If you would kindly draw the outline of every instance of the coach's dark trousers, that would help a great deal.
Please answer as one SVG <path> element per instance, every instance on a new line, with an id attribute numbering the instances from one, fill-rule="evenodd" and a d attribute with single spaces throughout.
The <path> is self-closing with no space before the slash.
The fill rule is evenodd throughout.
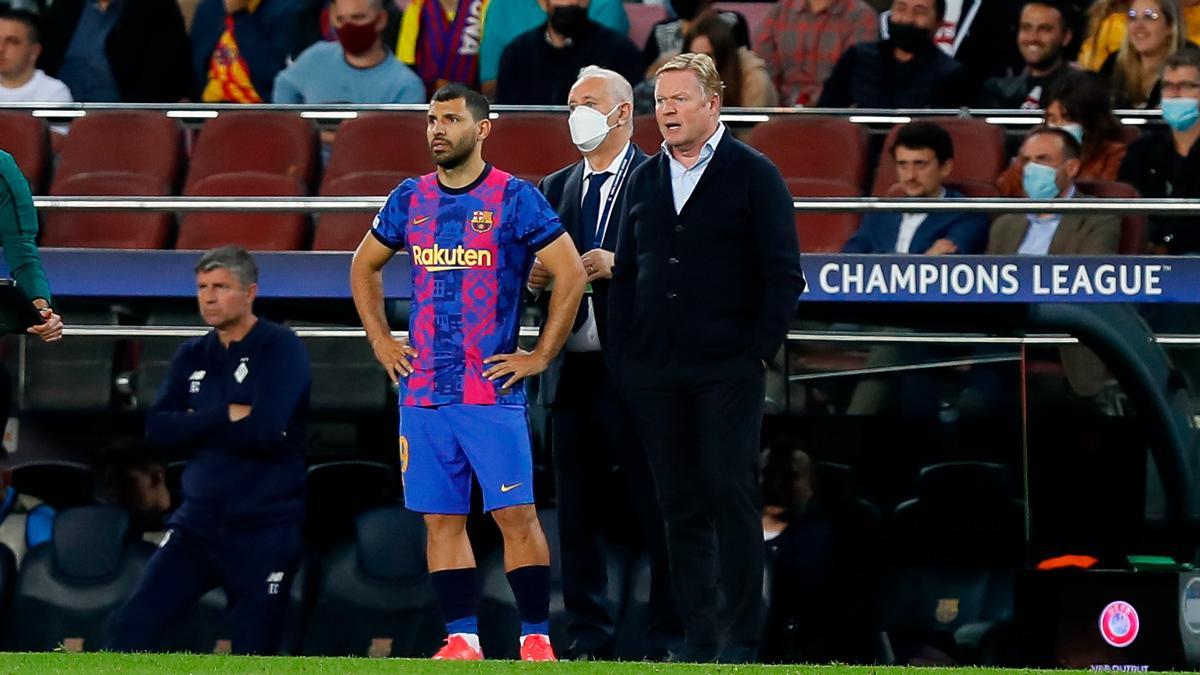
<path id="1" fill-rule="evenodd" d="M 612 590 L 602 540 L 606 538 L 645 548 L 652 566 L 646 644 L 650 654 L 664 653 L 680 639 L 682 631 L 671 594 L 665 533 L 649 467 L 626 408 L 613 386 L 601 352 L 565 353 L 563 370 L 551 411 L 563 577 L 564 606 L 570 616 L 568 633 L 574 648 L 601 657 L 612 657 L 616 618 L 607 599 Z"/>
<path id="2" fill-rule="evenodd" d="M 670 365 L 658 369 L 627 360 L 617 366 L 642 443 L 646 449 L 666 523 L 672 579 L 678 609 L 685 628 L 685 659 L 703 661 L 715 659 L 722 632 L 728 637 L 724 657 L 739 661 L 754 659 L 764 620 L 762 591 L 764 558 L 759 477 L 759 446 L 764 390 L 764 366 L 757 357 L 746 355 L 724 361 L 697 365 Z M 726 604 L 725 627 L 718 616 L 718 579 Z"/>
<path id="3" fill-rule="evenodd" d="M 153 651 L 159 648 L 161 636 L 206 592 L 219 586 L 226 591 L 231 629 L 232 651 L 237 654 L 273 654 L 278 651 L 289 605 L 290 589 L 302 552 L 302 531 L 299 523 L 238 533 L 227 533 L 214 540 L 183 528 L 174 528 L 150 560 L 137 589 L 118 614 L 109 648 L 114 651 Z"/>

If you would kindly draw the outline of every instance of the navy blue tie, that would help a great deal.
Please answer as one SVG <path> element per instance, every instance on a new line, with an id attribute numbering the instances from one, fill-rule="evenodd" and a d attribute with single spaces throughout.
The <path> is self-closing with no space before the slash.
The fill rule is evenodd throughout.
<path id="1" fill-rule="evenodd" d="M 610 172 L 599 172 L 591 175 L 588 179 L 587 191 L 582 202 L 581 213 L 581 230 L 585 237 L 582 252 L 586 252 L 591 249 L 599 228 L 600 196 L 601 189 L 611 174 Z M 585 324 L 588 313 L 588 300 L 585 296 L 581 302 L 572 330 L 574 334 Z"/>

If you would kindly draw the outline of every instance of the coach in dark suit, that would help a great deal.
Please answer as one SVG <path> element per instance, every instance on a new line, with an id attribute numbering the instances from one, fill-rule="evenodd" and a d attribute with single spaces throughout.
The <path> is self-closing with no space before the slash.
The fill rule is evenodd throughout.
<path id="1" fill-rule="evenodd" d="M 871 213 L 864 217 L 858 230 L 842 249 L 846 253 L 889 254 L 893 253 L 930 254 L 978 254 L 983 252 L 988 240 L 988 218 L 982 213 L 940 213 Z M 953 171 L 954 151 L 952 139 L 942 127 L 932 122 L 918 121 L 901 127 L 890 149 L 898 180 L 892 191 L 899 188 L 907 198 L 963 198 L 963 193 L 944 187 L 943 182 Z"/>
<path id="2" fill-rule="evenodd" d="M 610 70 L 588 66 L 580 74 L 569 95 L 571 135 L 585 158 L 545 178 L 540 187 L 582 255 L 592 291 L 582 302 L 568 343 L 541 376 L 540 402 L 550 408 L 558 503 L 565 608 L 570 616 L 568 631 L 570 642 L 563 656 L 572 659 L 612 659 L 616 619 L 608 602 L 609 582 L 603 540 L 617 541 L 646 549 L 651 563 L 651 588 L 646 643 L 648 658 L 663 658 L 683 633 L 672 601 L 663 520 L 655 495 L 650 470 L 626 408 L 609 377 L 602 349 L 606 339 L 609 282 L 628 178 L 648 158 L 632 141 L 632 87 L 622 75 Z M 544 269 L 536 263 L 530 279 L 531 290 L 538 294 L 550 281 Z"/>
<path id="3" fill-rule="evenodd" d="M 719 122 L 722 85 L 712 60 L 707 55 L 683 54 L 668 61 L 656 74 L 656 119 L 666 141 L 664 150 L 637 169 L 628 186 L 610 295 L 608 353 L 617 378 L 628 398 L 635 424 L 648 455 L 667 527 L 672 580 L 686 638 L 680 660 L 745 662 L 755 658 L 763 623 L 762 589 L 763 557 L 758 461 L 766 363 L 779 351 L 803 288 L 791 198 L 779 171 L 763 156 L 740 142 Z M 721 652 L 716 587 L 719 577 L 728 607 L 727 643 Z"/>

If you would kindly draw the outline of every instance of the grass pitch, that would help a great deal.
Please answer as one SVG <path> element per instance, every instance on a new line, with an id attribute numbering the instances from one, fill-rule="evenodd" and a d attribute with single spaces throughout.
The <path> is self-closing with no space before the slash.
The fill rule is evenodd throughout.
<path id="1" fill-rule="evenodd" d="M 152 654 L 138 655 L 95 653 L 0 654 L 0 673 L 154 673 L 311 673 L 401 673 L 419 675 L 538 673 L 573 675 L 595 675 L 612 673 L 636 675 L 664 674 L 669 675 L 735 675 L 801 673 L 819 675 L 1003 675 L 1010 673 L 1052 672 L 1057 675 L 1083 671 L 1045 671 L 980 668 L 932 668 L 783 665 L 726 666 L 705 664 L 662 664 L 611 662 L 589 663 L 584 662 L 548 664 L 505 661 L 489 661 L 468 663 L 434 662 L 427 660 L 305 657 L 246 657 L 180 654 Z"/>

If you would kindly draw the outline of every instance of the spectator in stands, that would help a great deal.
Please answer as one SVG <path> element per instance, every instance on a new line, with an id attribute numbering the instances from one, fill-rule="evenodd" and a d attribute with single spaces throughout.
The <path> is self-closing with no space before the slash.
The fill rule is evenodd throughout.
<path id="1" fill-rule="evenodd" d="M 819 100 L 822 88 L 842 54 L 854 44 L 878 40 L 878 13 L 863 0 L 780 0 L 771 7 L 755 39 L 755 50 L 765 61 L 772 81 L 779 91 L 784 105 L 812 106 Z"/>
<path id="2" fill-rule="evenodd" d="M 738 45 L 730 25 L 720 14 L 709 13 L 697 20 L 688 34 L 683 47 L 684 52 L 706 54 L 715 61 L 725 89 L 724 104 L 730 107 L 773 107 L 779 105 L 779 96 L 762 59 L 749 49 Z"/>
<path id="3" fill-rule="evenodd" d="M 171 495 L 168 488 L 166 467 L 154 448 L 140 439 L 126 439 L 113 444 L 100 452 L 95 464 L 95 475 L 98 501 L 117 504 L 129 512 L 132 526 L 152 543 L 159 544 L 165 535 L 164 519 L 171 508 Z"/>
<path id="4" fill-rule="evenodd" d="M 935 46 L 933 37 L 945 8 L 945 0 L 894 0 L 889 21 L 889 36 L 886 40 L 856 44 L 842 54 L 824 86 L 818 103 L 819 107 L 904 108 L 952 108 L 966 105 L 973 97 L 966 69 Z"/>
<path id="5" fill-rule="evenodd" d="M 60 80 L 50 77 L 35 67 L 42 50 L 37 15 L 21 10 L 0 9 L 0 103 L 32 102 L 51 103 L 67 103 L 73 101 L 69 88 Z"/>
<path id="6" fill-rule="evenodd" d="M 542 0 L 548 9 L 548 18 L 544 24 L 517 37 L 504 50 L 497 79 L 496 102 L 503 104 L 532 105 L 558 105 L 565 100 L 581 69 L 590 64 L 615 71 L 630 81 L 639 81 L 642 71 L 640 54 L 627 37 L 593 21 L 588 15 L 589 0 Z"/>
<path id="7" fill-rule="evenodd" d="M 1128 15 L 1128 31 L 1120 49 L 1106 60 L 1100 72 L 1110 80 L 1114 93 L 1114 108 L 1138 108 L 1157 107 L 1160 98 L 1159 76 L 1166 59 L 1180 49 L 1196 47 L 1188 42 L 1175 0 L 1133 0 Z"/>
<path id="8" fill-rule="evenodd" d="M 686 636 L 681 661 L 754 661 L 762 629 L 762 517 L 757 474 L 766 364 L 779 350 L 805 284 L 801 270 L 791 197 L 778 169 L 764 156 L 734 139 L 720 120 L 722 87 L 713 59 L 703 54 L 681 54 L 660 67 L 656 80 L 657 119 L 665 147 L 633 174 L 628 185 L 609 300 L 609 338 L 605 354 L 628 400 L 640 439 L 647 452 L 667 525 L 672 581 Z M 723 590 L 728 612 L 718 620 L 717 585 Z M 727 637 L 723 651 L 717 642 L 723 633 Z"/>
<path id="9" fill-rule="evenodd" d="M 1047 94 L 1046 125 L 1066 130 L 1082 144 L 1081 165 L 1078 178 L 1092 180 L 1116 180 L 1128 146 L 1124 129 L 1112 113 L 1107 83 L 1099 75 L 1084 71 L 1071 71 L 1059 78 Z M 1004 197 L 1023 197 L 1021 164 L 1015 159 L 997 181 L 997 186 Z"/>
<path id="10" fill-rule="evenodd" d="M 51 539 L 56 510 L 35 496 L 19 493 L 13 483 L 13 474 L 10 468 L 0 468 L 0 546 L 6 546 L 13 554 L 18 567 L 28 550 Z"/>
<path id="11" fill-rule="evenodd" d="M 334 42 L 338 40 L 336 30 L 332 23 L 331 6 L 335 0 L 296 0 L 304 5 L 298 20 L 297 34 L 293 39 L 293 44 L 302 49 L 307 47 L 320 40 Z M 402 10 L 394 0 L 384 0 L 383 5 L 388 17 L 382 36 L 383 43 L 391 50 L 398 44 Z"/>
<path id="12" fill-rule="evenodd" d="M 260 103 L 272 100 L 272 88 L 277 74 L 285 67 L 287 59 L 295 56 L 299 51 L 297 26 L 303 9 L 292 0 L 202 0 L 194 17 L 191 36 L 192 64 L 196 78 L 201 82 L 200 100 L 212 103 Z"/>
<path id="13" fill-rule="evenodd" d="M 1088 9 L 1085 36 L 1077 56 L 1077 62 L 1081 68 L 1097 72 L 1102 68 L 1106 60 L 1120 49 L 1127 32 L 1128 12 L 1131 0 L 1095 0 Z"/>
<path id="14" fill-rule="evenodd" d="M 397 49 L 397 53 L 401 60 L 415 68 L 423 81 L 428 96 L 447 83 L 457 82 L 478 90 L 481 85 L 479 77 L 479 53 L 483 30 L 483 19 L 489 0 L 412 0 L 405 9 Z"/>
<path id="15" fill-rule="evenodd" d="M 157 447 L 191 452 L 191 458 L 183 474 L 183 501 L 167 522 L 171 529 L 151 559 L 136 590 L 117 615 L 110 648 L 120 651 L 152 651 L 169 619 L 179 615 L 211 588 L 222 586 L 229 598 L 234 653 L 274 653 L 278 648 L 289 600 L 289 589 L 301 557 L 305 469 L 303 457 L 310 390 L 309 360 L 303 344 L 290 330 L 254 315 L 253 305 L 257 292 L 257 267 L 242 247 L 226 246 L 204 253 L 195 269 L 200 314 L 214 330 L 184 343 L 173 358 L 169 373 L 146 420 L 147 439 Z"/>
<path id="16" fill-rule="evenodd" d="M 1163 117 L 1169 128 L 1146 132 L 1131 144 L 1119 171 L 1119 179 L 1136 187 L 1143 197 L 1198 199 L 1200 195 L 1200 119 L 1200 51 L 1183 50 L 1167 58 L 1161 81 L 1163 97 L 1160 105 Z M 1186 216 L 1174 217 L 1150 216 L 1149 221 L 1149 238 L 1151 244 L 1170 254 L 1194 253 L 1200 251 L 1200 218 Z"/>
<path id="17" fill-rule="evenodd" d="M 996 219 L 990 229 L 987 254 L 1058 255 L 1111 255 L 1117 252 L 1120 235 L 1120 218 L 1111 214 L 1005 214 Z M 1025 195 L 1035 200 L 1069 199 L 1078 196 L 1075 184 L 1080 168 L 1081 146 L 1072 134 L 1062 129 L 1044 126 L 1033 129 L 1021 147 L 1019 158 Z"/>
<path id="18" fill-rule="evenodd" d="M 909 253 L 933 255 L 958 253 L 977 254 L 982 252 L 986 244 L 988 232 L 988 219 L 984 213 L 872 213 L 865 216 L 857 232 L 843 247 L 843 252 L 880 254 Z M 899 184 L 908 198 L 963 198 L 963 193 L 944 187 L 943 183 L 953 170 L 954 147 L 950 135 L 939 125 L 929 122 L 912 122 L 901 128 L 891 149 Z"/>
<path id="19" fill-rule="evenodd" d="M 712 0 L 673 0 L 669 3 L 677 18 L 670 18 L 660 21 L 653 26 L 643 48 L 643 60 L 646 67 L 648 76 L 653 74 L 661 64 L 683 50 L 685 36 L 689 34 L 701 16 L 710 12 Z M 741 47 L 750 47 L 749 28 L 745 18 L 739 13 L 731 11 L 717 11 L 716 14 L 730 25 L 735 43 Z"/>
<path id="20" fill-rule="evenodd" d="M 1017 40 L 1025 66 L 1024 72 L 1007 77 L 989 79 L 984 85 L 979 104 L 981 108 L 1038 110 L 1045 104 L 1047 91 L 1058 78 L 1070 70 L 1064 51 L 1073 38 L 1066 6 L 1057 0 L 1028 0 L 1021 11 Z"/>
<path id="21" fill-rule="evenodd" d="M 760 481 L 762 487 L 763 509 L 763 539 L 769 543 L 777 539 L 804 510 L 813 495 L 812 474 L 812 460 L 804 451 L 785 440 L 774 441 L 760 455 L 761 466 Z"/>
<path id="22" fill-rule="evenodd" d="M 388 19 L 381 0 L 336 0 L 332 5 L 332 21 L 338 36 L 338 42 L 317 42 L 303 52 L 295 62 L 276 76 L 273 93 L 273 103 L 353 103 L 366 104 L 421 103 L 425 100 L 425 90 L 420 78 L 385 47 L 379 34 Z"/>
<path id="23" fill-rule="evenodd" d="M 498 77 L 503 53 L 508 45 L 525 33 L 547 22 L 550 5 L 549 0 L 489 0 L 484 22 L 485 28 L 480 46 L 480 75 L 482 91 L 490 98 L 495 98 Z M 586 4 L 588 19 L 621 35 L 626 35 L 629 29 L 629 22 L 621 0 L 593 0 Z M 556 104 L 567 96 L 565 91 L 554 100 Z"/>
<path id="24" fill-rule="evenodd" d="M 649 658 L 661 661 L 683 636 L 672 598 L 663 521 L 645 453 L 633 431 L 628 410 L 605 366 L 603 347 L 606 341 L 608 294 L 625 188 L 629 175 L 648 158 L 631 140 L 633 129 L 632 89 L 628 81 L 614 72 L 589 66 L 582 71 L 568 98 L 570 135 L 584 158 L 544 178 L 540 188 L 580 252 L 594 292 L 584 298 L 565 347 L 540 376 L 539 399 L 550 408 L 563 573 L 563 602 L 569 617 L 567 659 L 612 660 L 618 619 L 605 599 L 617 580 L 608 576 L 604 541 L 616 537 L 645 551 L 650 559 L 651 580 L 645 639 Z M 528 283 L 544 311 L 552 294 L 543 292 L 551 279 L 545 266 L 536 261 Z M 596 475 L 609 475 L 616 480 L 595 481 Z M 630 509 L 614 508 L 618 504 L 630 504 Z"/>
<path id="25" fill-rule="evenodd" d="M 56 0 L 49 8 L 43 27 L 40 67 L 47 73 L 63 81 L 70 89 L 74 100 L 84 102 L 174 103 L 186 99 L 192 94 L 194 79 L 189 65 L 188 39 L 177 0 Z"/>

